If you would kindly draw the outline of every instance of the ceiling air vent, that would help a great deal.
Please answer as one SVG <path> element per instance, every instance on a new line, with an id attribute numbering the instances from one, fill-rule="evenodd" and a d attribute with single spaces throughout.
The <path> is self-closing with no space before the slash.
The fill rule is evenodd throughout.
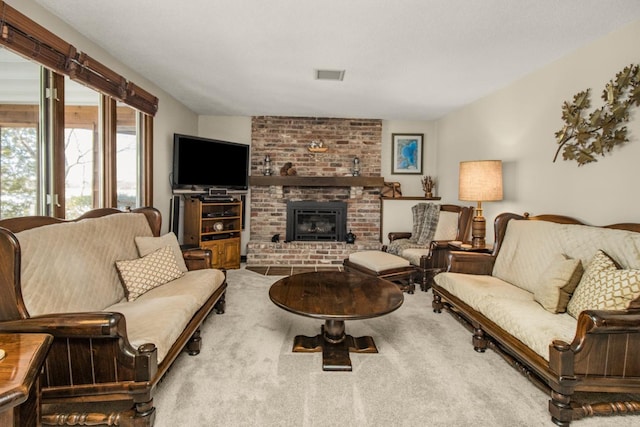
<path id="1" fill-rule="evenodd" d="M 344 78 L 345 70 L 326 70 L 317 69 L 315 72 L 315 78 L 318 80 L 325 80 L 342 81 Z"/>

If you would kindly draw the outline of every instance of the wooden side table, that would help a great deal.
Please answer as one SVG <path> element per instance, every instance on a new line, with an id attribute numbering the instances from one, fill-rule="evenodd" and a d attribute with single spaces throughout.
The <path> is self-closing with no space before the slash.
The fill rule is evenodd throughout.
<path id="1" fill-rule="evenodd" d="M 4 359 L 0 360 L 0 426 L 40 426 L 39 381 L 39 375 L 53 338 L 50 334 L 0 334 L 0 348 L 6 352 Z"/>
<path id="2" fill-rule="evenodd" d="M 448 246 L 450 250 L 470 252 L 491 253 L 493 250 L 493 245 L 488 245 L 481 247 L 472 247 L 471 245 L 459 243 L 449 243 Z"/>

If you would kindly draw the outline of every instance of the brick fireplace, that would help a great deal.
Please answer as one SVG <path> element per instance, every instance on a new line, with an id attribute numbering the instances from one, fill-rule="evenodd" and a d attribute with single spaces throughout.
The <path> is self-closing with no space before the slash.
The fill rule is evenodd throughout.
<path id="1" fill-rule="evenodd" d="M 370 249 L 380 249 L 380 220 L 381 126 L 381 120 L 259 116 L 252 118 L 251 173 L 249 202 L 251 207 L 250 240 L 247 245 L 247 265 L 285 265 L 340 264 L 351 252 Z M 288 241 L 286 223 L 287 205 L 288 201 L 306 201 L 319 202 L 340 201 L 346 203 L 346 229 L 357 236 L 355 244 L 348 244 L 342 241 Z M 267 154 L 271 158 L 273 177 L 263 176 L 264 159 Z M 280 170 L 287 161 L 298 173 L 294 176 L 280 176 Z M 360 158 L 360 176 L 352 177 L 353 157 Z M 313 142 L 327 148 L 325 152 L 309 150 Z M 279 235 L 279 242 L 271 241 L 275 235 Z"/>

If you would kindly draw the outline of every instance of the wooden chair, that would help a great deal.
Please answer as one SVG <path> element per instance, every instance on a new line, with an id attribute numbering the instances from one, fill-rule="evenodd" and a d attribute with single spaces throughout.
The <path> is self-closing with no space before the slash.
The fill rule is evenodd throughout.
<path id="1" fill-rule="evenodd" d="M 452 238 L 444 240 L 434 240 L 425 245 L 424 248 L 417 248 L 414 250 L 405 250 L 399 255 L 408 260 L 418 269 L 418 279 L 421 290 L 426 291 L 431 287 L 433 277 L 438 273 L 446 269 L 447 264 L 448 244 L 452 241 L 456 241 L 465 242 L 469 241 L 473 214 L 473 207 L 455 205 L 451 204 L 440 204 L 441 215 L 444 212 L 457 214 L 457 226 L 455 232 L 455 236 L 451 235 Z M 390 232 L 388 235 L 390 241 L 401 239 L 407 239 L 411 237 L 411 232 Z M 386 245 L 383 250 L 387 250 Z"/>

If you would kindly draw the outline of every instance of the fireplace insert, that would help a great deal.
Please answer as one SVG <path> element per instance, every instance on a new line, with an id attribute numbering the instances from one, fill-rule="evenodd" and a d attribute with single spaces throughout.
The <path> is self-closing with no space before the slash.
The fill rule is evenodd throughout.
<path id="1" fill-rule="evenodd" d="M 287 202 L 286 233 L 287 241 L 345 241 L 346 229 L 347 206 L 346 202 L 336 201 L 291 201 Z"/>

